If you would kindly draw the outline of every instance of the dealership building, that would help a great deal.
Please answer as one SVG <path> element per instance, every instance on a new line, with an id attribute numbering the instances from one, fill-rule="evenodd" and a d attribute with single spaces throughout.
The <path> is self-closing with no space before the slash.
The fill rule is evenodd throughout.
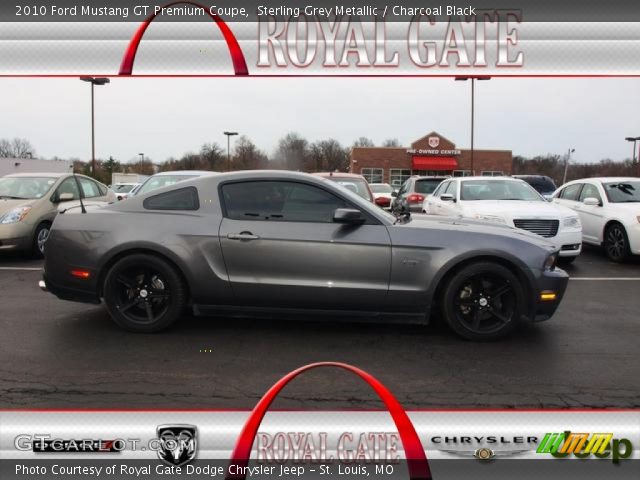
<path id="1" fill-rule="evenodd" d="M 412 143 L 410 147 L 356 147 L 352 149 L 350 161 L 350 172 L 361 174 L 371 183 L 388 183 L 395 187 L 400 186 L 410 175 L 421 175 L 438 176 L 442 175 L 459 176 L 482 175 L 486 176 L 507 175 L 512 174 L 512 150 L 482 150 L 474 149 L 473 153 L 474 173 L 471 172 L 471 150 L 458 149 L 454 143 L 436 132 L 432 132 Z"/>

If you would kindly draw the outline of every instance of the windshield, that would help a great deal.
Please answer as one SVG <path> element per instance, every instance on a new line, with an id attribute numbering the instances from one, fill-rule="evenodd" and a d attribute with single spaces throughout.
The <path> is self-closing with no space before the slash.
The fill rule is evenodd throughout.
<path id="1" fill-rule="evenodd" d="M 0 198 L 19 199 L 37 199 L 43 197 L 52 187 L 56 182 L 56 178 L 48 177 L 5 177 L 0 179 Z"/>
<path id="2" fill-rule="evenodd" d="M 372 192 L 375 193 L 392 193 L 392 189 L 389 185 L 385 184 L 370 184 L 369 186 Z"/>
<path id="3" fill-rule="evenodd" d="M 416 193 L 425 194 L 429 195 L 433 193 L 438 186 L 443 180 L 441 179 L 422 179 L 416 180 L 415 191 Z"/>
<path id="4" fill-rule="evenodd" d="M 460 197 L 461 200 L 471 201 L 486 200 L 508 200 L 531 201 L 544 201 L 542 197 L 528 184 L 522 181 L 504 180 L 469 180 L 461 182 L 462 186 Z"/>
<path id="5" fill-rule="evenodd" d="M 143 194 L 157 189 L 175 184 L 182 181 L 198 177 L 198 175 L 159 175 L 150 178 L 145 182 L 137 192 L 137 194 Z"/>
<path id="6" fill-rule="evenodd" d="M 117 193 L 128 193 L 136 186 L 132 184 L 118 184 L 120 185 L 115 185 L 114 190 Z"/>
<path id="7" fill-rule="evenodd" d="M 364 180 L 357 178 L 342 178 L 333 176 L 328 179 L 339 184 L 355 193 L 362 198 L 368 201 L 372 201 L 366 182 Z"/>
<path id="8" fill-rule="evenodd" d="M 604 186 L 609 202 L 614 203 L 625 203 L 640 202 L 640 181 L 625 181 L 621 182 L 604 183 Z"/>

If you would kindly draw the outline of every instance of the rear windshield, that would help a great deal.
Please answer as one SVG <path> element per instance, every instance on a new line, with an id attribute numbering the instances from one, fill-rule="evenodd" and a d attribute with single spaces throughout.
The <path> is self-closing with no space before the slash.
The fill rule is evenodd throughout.
<path id="1" fill-rule="evenodd" d="M 557 188 L 552 179 L 547 177 L 519 177 L 523 180 L 531 185 L 534 189 L 540 193 L 549 193 L 554 192 Z"/>
<path id="2" fill-rule="evenodd" d="M 432 194 L 438 186 L 443 180 L 441 179 L 422 179 L 416 180 L 415 189 L 415 193 L 426 194 Z"/>
<path id="3" fill-rule="evenodd" d="M 623 181 L 625 182 L 605 183 L 604 185 L 607 196 L 611 203 L 633 203 L 640 202 L 640 181 Z"/>
<path id="4" fill-rule="evenodd" d="M 368 201 L 372 201 L 371 196 L 369 192 L 368 186 L 365 180 L 357 178 L 351 178 L 330 176 L 328 179 L 339 184 L 355 193 L 364 199 Z"/>
<path id="5" fill-rule="evenodd" d="M 370 184 L 369 186 L 372 192 L 375 193 L 390 193 L 394 190 L 388 185 L 384 184 Z"/>
<path id="6" fill-rule="evenodd" d="M 142 194 L 164 187 L 172 185 L 179 182 L 198 177 L 198 175 L 157 175 L 159 176 L 152 177 L 147 180 L 138 191 L 137 194 Z"/>
<path id="7" fill-rule="evenodd" d="M 127 193 L 131 191 L 134 187 L 136 185 L 127 185 L 122 184 L 114 186 L 114 189 L 116 193 Z"/>

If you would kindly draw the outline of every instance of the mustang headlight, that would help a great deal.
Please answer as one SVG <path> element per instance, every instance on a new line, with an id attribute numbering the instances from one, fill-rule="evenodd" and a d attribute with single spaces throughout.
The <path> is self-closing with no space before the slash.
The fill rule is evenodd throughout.
<path id="1" fill-rule="evenodd" d="M 559 253 L 555 252 L 547 257 L 547 258 L 544 265 L 544 270 L 554 270 L 556 266 L 558 254 Z"/>
<path id="2" fill-rule="evenodd" d="M 497 223 L 506 224 L 506 223 L 505 219 L 499 216 L 491 215 L 476 214 L 475 217 L 476 219 L 481 220 Z"/>
<path id="3" fill-rule="evenodd" d="M 0 218 L 0 224 L 9 224 L 16 223 L 22 221 L 27 214 L 31 209 L 30 205 L 29 206 L 21 207 L 15 208 L 11 210 L 5 214 Z"/>
<path id="4" fill-rule="evenodd" d="M 563 222 L 563 226 L 569 228 L 579 228 L 581 227 L 581 223 L 579 217 L 575 216 L 576 217 L 568 217 L 564 218 Z"/>

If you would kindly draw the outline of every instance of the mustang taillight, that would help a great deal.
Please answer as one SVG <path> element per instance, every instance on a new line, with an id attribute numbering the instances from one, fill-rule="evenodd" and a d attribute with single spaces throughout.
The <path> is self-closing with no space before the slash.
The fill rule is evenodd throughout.
<path id="1" fill-rule="evenodd" d="M 408 196 L 407 199 L 409 203 L 414 203 L 423 202 L 425 197 L 423 195 L 417 194 L 412 194 Z"/>
<path id="2" fill-rule="evenodd" d="M 90 272 L 85 270 L 71 270 L 70 274 L 74 277 L 82 279 L 88 279 L 90 276 Z"/>

